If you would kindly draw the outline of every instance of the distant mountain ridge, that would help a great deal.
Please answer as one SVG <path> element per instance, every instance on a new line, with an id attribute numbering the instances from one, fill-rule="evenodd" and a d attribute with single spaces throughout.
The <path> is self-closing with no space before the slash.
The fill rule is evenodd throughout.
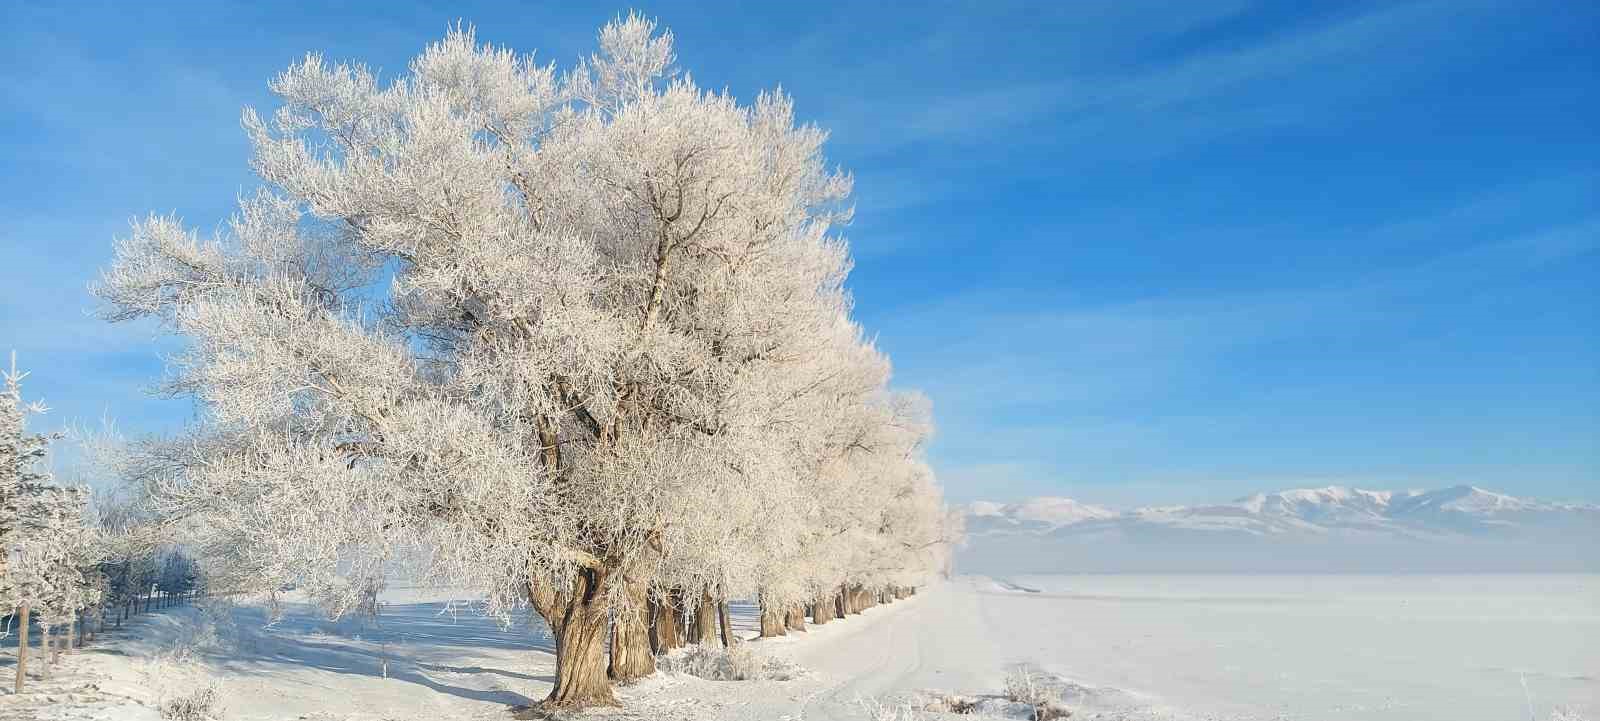
<path id="1" fill-rule="evenodd" d="M 1600 504 L 1560 503 L 1520 498 L 1465 484 L 1436 490 L 1369 490 L 1339 486 L 1292 489 L 1256 494 L 1223 504 L 1155 506 L 1119 511 L 1058 497 L 1043 497 L 1010 504 L 979 502 L 963 508 L 969 541 L 966 555 L 998 561 L 1031 556 L 1065 559 L 1098 571 L 1218 565 L 1229 570 L 1276 570 L 1324 566 L 1352 569 L 1434 568 L 1471 569 L 1600 568 L 1600 516 Z M 1472 555 L 1451 556 L 1465 544 L 1473 546 Z"/>
<path id="2" fill-rule="evenodd" d="M 1097 528 L 1141 523 L 1257 534 L 1304 532 L 1321 533 L 1339 529 L 1354 531 L 1454 534 L 1499 531 L 1535 526 L 1554 519 L 1600 521 L 1600 504 L 1553 503 L 1514 497 L 1472 486 L 1464 485 L 1435 490 L 1377 491 L 1337 486 L 1258 493 L 1227 504 L 1151 506 L 1121 512 L 1060 497 L 1040 497 L 1013 504 L 978 502 L 966 507 L 968 533 L 1015 532 L 1051 532 L 1082 523 Z"/>

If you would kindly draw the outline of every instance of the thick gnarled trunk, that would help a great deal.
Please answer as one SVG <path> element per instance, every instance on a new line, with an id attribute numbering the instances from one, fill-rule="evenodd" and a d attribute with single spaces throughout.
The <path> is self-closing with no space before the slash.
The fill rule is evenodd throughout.
<path id="1" fill-rule="evenodd" d="M 656 671 L 648 625 L 647 586 L 646 582 L 630 580 L 625 582 L 624 595 L 626 606 L 618 611 L 613 620 L 608 675 L 613 681 L 628 682 L 649 676 Z"/>
<path id="2" fill-rule="evenodd" d="M 601 705 L 617 705 L 607 672 L 605 648 L 606 631 L 609 624 L 608 614 L 603 602 L 575 602 L 566 621 L 556 636 L 556 678 L 554 686 L 544 702 L 546 706 L 578 708 Z"/>
<path id="3" fill-rule="evenodd" d="M 860 614 L 870 606 L 870 597 L 863 587 L 857 585 L 849 587 L 844 591 L 848 612 L 852 614 Z"/>
<path id="4" fill-rule="evenodd" d="M 811 609 L 812 618 L 814 623 L 819 625 L 828 623 L 836 617 L 835 610 L 835 599 L 831 596 L 822 596 L 813 603 Z"/>
<path id="5" fill-rule="evenodd" d="M 604 593 L 608 575 L 603 571 L 585 569 L 578 572 L 568 589 L 558 591 L 541 584 L 531 584 L 529 590 L 530 601 L 549 625 L 555 640 L 556 662 L 555 684 L 542 705 L 554 708 L 576 708 L 617 705 L 608 674 L 605 644 L 610 621 Z"/>
<path id="6" fill-rule="evenodd" d="M 805 632 L 805 612 L 803 608 L 799 606 L 793 606 L 788 611 L 785 617 L 785 624 L 788 630 L 799 632 Z"/>
<path id="7" fill-rule="evenodd" d="M 685 646 L 680 613 L 681 602 L 676 593 L 667 593 L 662 596 L 652 596 L 649 600 L 651 610 L 650 627 L 652 649 L 658 654 L 667 652 Z"/>
<path id="8" fill-rule="evenodd" d="M 717 611 L 717 607 L 708 591 L 702 591 L 701 597 L 696 605 L 694 617 L 690 625 L 690 642 L 705 645 L 714 645 L 718 642 Z"/>
<path id="9" fill-rule="evenodd" d="M 763 594 L 759 597 L 760 611 L 759 627 L 761 638 L 772 638 L 786 635 L 786 613 Z"/>

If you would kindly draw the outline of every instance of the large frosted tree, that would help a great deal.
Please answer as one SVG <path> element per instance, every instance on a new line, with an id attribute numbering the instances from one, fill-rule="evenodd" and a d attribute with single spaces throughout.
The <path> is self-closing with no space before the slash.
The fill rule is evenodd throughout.
<path id="1" fill-rule="evenodd" d="M 600 52 L 568 71 L 476 43 L 471 31 L 455 31 L 413 61 L 407 74 L 383 85 L 366 68 L 306 58 L 270 83 L 283 105 L 267 118 L 247 109 L 244 120 L 264 189 L 246 198 L 224 233 L 204 240 L 171 216 L 139 221 L 94 289 L 111 321 L 153 316 L 188 342 L 165 388 L 198 400 L 205 414 L 183 437 L 144 446 L 132 467 L 169 523 L 183 526 L 206 557 L 225 559 L 237 585 L 298 582 L 338 612 L 355 607 L 398 555 L 426 558 L 425 573 L 489 590 L 491 611 L 528 601 L 546 620 L 556 639 L 557 671 L 549 705 L 612 704 L 605 650 L 613 613 L 619 624 L 610 673 L 623 679 L 649 672 L 649 663 L 617 663 L 616 648 L 648 648 L 638 618 L 652 582 L 758 586 L 756 567 L 782 561 L 717 555 L 726 542 L 756 538 L 765 499 L 784 504 L 803 487 L 818 498 L 874 502 L 877 494 L 828 490 L 836 460 L 796 454 L 840 455 L 797 409 L 871 402 L 887 375 L 832 358 L 850 304 L 842 288 L 849 258 L 831 230 L 847 213 L 848 178 L 825 167 L 820 130 L 795 124 L 788 98 L 772 92 L 745 106 L 674 73 L 670 35 L 631 15 L 601 29 Z M 852 509 L 850 533 L 870 535 L 881 509 Z M 799 528 L 819 514 L 797 509 L 786 522 L 794 546 L 814 539 Z M 861 390 L 842 392 L 836 379 L 863 375 Z"/>

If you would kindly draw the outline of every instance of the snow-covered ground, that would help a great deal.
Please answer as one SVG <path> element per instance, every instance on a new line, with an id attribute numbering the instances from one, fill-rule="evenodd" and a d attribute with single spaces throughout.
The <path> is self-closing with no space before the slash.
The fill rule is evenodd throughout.
<path id="1" fill-rule="evenodd" d="M 868 718 L 867 705 L 913 700 L 921 690 L 978 695 L 1000 693 L 1007 670 L 1022 662 L 1046 672 L 1078 719 L 1184 720 L 1391 721 L 1437 718 L 1459 721 L 1506 721 L 1549 717 L 1555 704 L 1576 708 L 1592 719 L 1600 696 L 1600 576 L 1115 576 L 959 578 L 908 599 L 782 639 L 752 642 L 751 647 L 803 670 L 790 680 L 721 682 L 663 674 L 622 690 L 625 709 L 601 714 L 601 718 L 825 721 Z M 242 603 L 224 613 L 187 607 L 147 615 L 93 648 L 75 654 L 48 685 L 54 701 L 22 709 L 0 696 L 0 718 L 155 720 L 154 705 L 214 685 L 230 720 L 510 719 L 508 709 L 544 696 L 553 666 L 547 637 L 525 617 L 507 629 L 465 610 L 451 614 L 447 601 L 460 593 L 390 591 L 378 622 L 320 620 L 308 607 L 287 603 L 284 620 L 265 628 L 265 609 Z M 744 636 L 753 636 L 754 609 L 740 606 L 734 616 Z"/>
<path id="2" fill-rule="evenodd" d="M 1077 681 L 1157 694 L 1165 705 L 1230 718 L 1397 721 L 1435 718 L 1462 721 L 1527 719 L 1530 698 L 1541 720 L 1555 704 L 1583 708 L 1592 719 L 1600 697 L 1600 575 L 1423 575 L 1306 575 L 1022 576 L 1006 579 L 1011 586 L 979 591 L 983 636 L 1006 639 L 1005 660 L 1028 661 Z"/>

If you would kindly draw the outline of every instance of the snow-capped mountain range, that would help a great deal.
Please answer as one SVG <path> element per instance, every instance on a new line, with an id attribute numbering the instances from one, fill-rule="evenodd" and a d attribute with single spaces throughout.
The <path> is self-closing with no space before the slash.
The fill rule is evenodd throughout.
<path id="1" fill-rule="evenodd" d="M 1449 569 L 1498 568 L 1600 568 L 1600 504 L 1557 503 L 1519 498 L 1467 485 L 1428 491 L 1378 491 L 1332 486 L 1260 493 L 1225 504 L 1147 507 L 1118 511 L 1065 498 L 1044 497 L 1011 504 L 979 502 L 964 508 L 969 556 L 1008 562 L 1013 558 L 1080 559 L 1092 570 L 1139 570 L 1151 567 L 1184 566 L 1183 560 L 1235 570 L 1294 568 L 1328 562 L 1342 568 L 1436 567 L 1447 556 Z M 1455 558 L 1452 550 L 1471 546 L 1471 553 Z"/>

